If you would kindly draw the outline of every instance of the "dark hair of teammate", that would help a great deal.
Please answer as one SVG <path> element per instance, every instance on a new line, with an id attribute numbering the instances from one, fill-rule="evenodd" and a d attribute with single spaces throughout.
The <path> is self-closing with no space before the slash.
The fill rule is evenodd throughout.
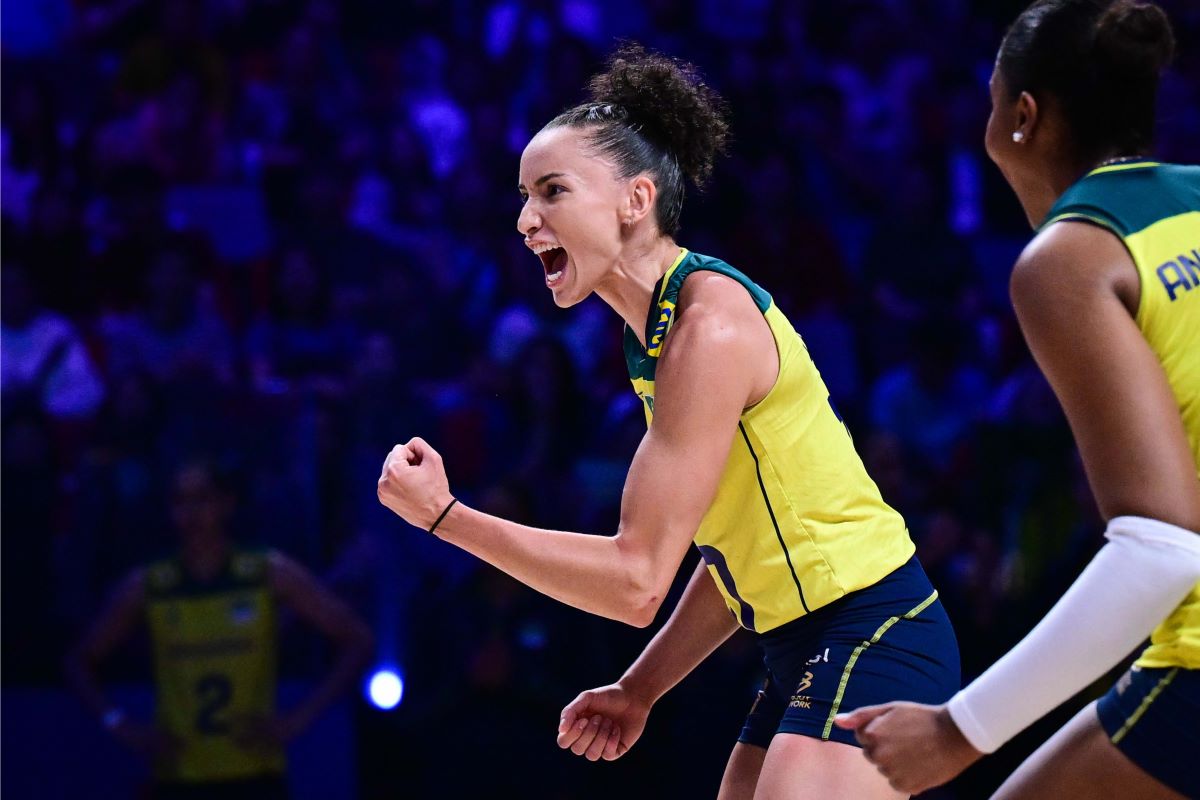
<path id="1" fill-rule="evenodd" d="M 1012 100 L 1025 91 L 1044 104 L 1050 98 L 1060 106 L 1076 150 L 1071 155 L 1081 162 L 1092 162 L 1107 158 L 1147 154 L 1152 144 L 1159 77 L 1174 54 L 1174 37 L 1167 16 L 1156 4 L 1134 0 L 1040 0 L 1024 11 L 1008 30 L 999 50 L 997 69 Z"/>

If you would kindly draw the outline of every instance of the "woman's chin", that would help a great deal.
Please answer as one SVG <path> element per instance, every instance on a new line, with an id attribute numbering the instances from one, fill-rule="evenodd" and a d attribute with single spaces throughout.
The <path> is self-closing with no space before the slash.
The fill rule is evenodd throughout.
<path id="1" fill-rule="evenodd" d="M 560 308 L 569 308 L 581 302 L 583 298 L 578 296 L 566 286 L 561 289 L 554 291 L 552 295 L 555 304 Z"/>
<path id="2" fill-rule="evenodd" d="M 551 288 L 552 297 L 556 305 L 561 308 L 568 308 L 581 303 L 592 291 L 584 287 L 580 287 L 574 274 L 568 273 L 565 280 L 559 285 Z"/>

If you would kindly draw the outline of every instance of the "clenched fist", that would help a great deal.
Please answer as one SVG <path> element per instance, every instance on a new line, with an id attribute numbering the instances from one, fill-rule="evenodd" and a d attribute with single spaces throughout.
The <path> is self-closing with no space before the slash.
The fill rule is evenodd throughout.
<path id="1" fill-rule="evenodd" d="M 429 530 L 441 514 L 454 499 L 450 493 L 441 456 L 421 438 L 413 438 L 408 443 L 395 446 L 387 456 L 378 483 L 377 492 L 380 502 L 413 526 Z"/>

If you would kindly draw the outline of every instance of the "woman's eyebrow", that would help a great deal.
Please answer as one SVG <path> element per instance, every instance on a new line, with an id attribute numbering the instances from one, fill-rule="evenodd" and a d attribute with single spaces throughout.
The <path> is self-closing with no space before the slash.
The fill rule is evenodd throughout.
<path id="1" fill-rule="evenodd" d="M 533 182 L 535 186 L 540 186 L 547 181 L 559 177 L 563 177 L 566 173 L 556 172 L 550 172 Z M 518 189 L 523 191 L 526 187 L 523 184 L 518 184 Z"/>

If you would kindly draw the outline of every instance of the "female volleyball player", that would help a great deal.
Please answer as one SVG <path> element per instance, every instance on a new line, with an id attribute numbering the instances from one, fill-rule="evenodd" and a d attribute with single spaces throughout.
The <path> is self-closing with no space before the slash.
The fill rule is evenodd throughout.
<path id="1" fill-rule="evenodd" d="M 1160 164 L 1144 157 L 1150 147 L 1158 79 L 1174 48 L 1168 19 L 1156 5 L 1128 0 L 1040 0 L 1018 18 L 1001 45 L 991 86 L 993 109 L 986 136 L 987 150 L 1017 194 L 1031 223 L 1040 228 L 1015 265 L 1010 287 L 1018 318 L 1034 355 L 1058 395 L 1075 434 L 1099 508 L 1108 520 L 1107 542 L 1066 595 L 1024 641 L 943 707 L 891 704 L 852 713 L 838 723 L 856 729 L 865 750 L 897 787 L 913 792 L 944 782 L 1112 668 L 1153 630 L 1150 646 L 1110 692 L 1081 712 L 1028 760 L 998 792 L 1004 798 L 1200 797 L 1200 584 L 1200 417 L 1200 167 Z"/>
<path id="2" fill-rule="evenodd" d="M 483 514 L 454 501 L 439 455 L 420 438 L 392 449 L 377 486 L 381 501 L 403 518 L 461 547 L 544 593 L 584 610 L 639 626 L 650 625 L 692 540 L 703 557 L 673 615 L 624 677 L 614 685 L 584 693 L 563 711 L 558 744 L 592 760 L 618 758 L 638 739 L 651 705 L 741 626 L 758 633 L 769 673 L 726 769 L 721 797 L 816 797 L 894 798 L 898 795 L 864 757 L 851 734 L 832 726 L 837 709 L 900 698 L 939 703 L 958 689 L 958 651 L 949 621 L 919 563 L 902 518 L 883 501 L 858 456 L 801 339 L 765 291 L 727 263 L 683 249 L 675 241 L 686 182 L 705 180 L 728 133 L 719 96 L 699 81 L 692 67 L 633 48 L 623 51 L 591 83 L 591 100 L 554 118 L 529 143 L 521 158 L 519 230 L 544 267 L 546 284 L 558 306 L 572 306 L 595 292 L 626 321 L 624 352 L 634 387 L 643 400 L 649 427 L 627 475 L 619 529 L 613 537 L 534 529 Z"/>

